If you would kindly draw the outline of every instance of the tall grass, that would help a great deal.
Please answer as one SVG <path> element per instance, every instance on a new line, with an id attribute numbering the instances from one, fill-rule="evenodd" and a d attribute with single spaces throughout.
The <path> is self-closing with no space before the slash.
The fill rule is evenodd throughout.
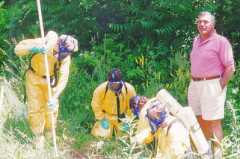
<path id="1" fill-rule="evenodd" d="M 0 101 L 0 143 L 0 159 L 32 159 L 36 158 L 41 159 L 53 159 L 53 154 L 51 149 L 38 149 L 34 148 L 33 144 L 31 144 L 33 136 L 25 119 L 25 106 L 19 99 L 17 95 L 9 83 L 4 79 L 0 79 L 0 92 L 1 96 Z M 64 150 L 64 152 L 60 152 L 62 157 L 58 158 L 65 158 L 65 152 L 68 150 Z"/>

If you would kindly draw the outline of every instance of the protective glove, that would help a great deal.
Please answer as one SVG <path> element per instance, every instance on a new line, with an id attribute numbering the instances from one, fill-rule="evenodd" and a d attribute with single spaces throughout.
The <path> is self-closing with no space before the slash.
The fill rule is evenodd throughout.
<path id="1" fill-rule="evenodd" d="M 105 119 L 103 119 L 100 121 L 102 128 L 107 129 L 108 129 L 110 124 L 109 125 L 109 120 L 104 118 Z"/>
<path id="2" fill-rule="evenodd" d="M 55 98 L 53 98 L 49 100 L 48 103 L 48 109 L 51 111 L 56 111 L 57 109 L 58 104 L 58 100 Z"/>
<path id="3" fill-rule="evenodd" d="M 130 125 L 127 123 L 125 123 L 123 122 L 120 127 L 120 129 L 124 132 L 128 132 L 130 129 Z"/>
<path id="4" fill-rule="evenodd" d="M 31 53 L 35 54 L 36 53 L 40 53 L 45 54 L 47 52 L 45 47 L 32 47 L 30 50 Z"/>

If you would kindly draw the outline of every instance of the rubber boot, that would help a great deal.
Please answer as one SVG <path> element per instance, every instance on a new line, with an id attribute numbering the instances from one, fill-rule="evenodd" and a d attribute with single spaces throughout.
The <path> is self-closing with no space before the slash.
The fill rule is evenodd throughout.
<path id="1" fill-rule="evenodd" d="M 36 149 L 41 150 L 45 149 L 44 148 L 44 142 L 45 140 L 43 135 L 38 135 L 40 136 L 36 136 L 33 142 Z"/>
<path id="2" fill-rule="evenodd" d="M 50 131 L 46 131 L 45 134 L 46 140 L 50 140 L 51 141 L 53 137 L 52 134 L 52 132 Z"/>
<path id="3" fill-rule="evenodd" d="M 50 131 L 46 131 L 44 135 L 45 135 L 45 147 L 46 145 L 45 149 L 50 149 L 53 145 L 53 136 L 51 131 L 49 130 Z"/>

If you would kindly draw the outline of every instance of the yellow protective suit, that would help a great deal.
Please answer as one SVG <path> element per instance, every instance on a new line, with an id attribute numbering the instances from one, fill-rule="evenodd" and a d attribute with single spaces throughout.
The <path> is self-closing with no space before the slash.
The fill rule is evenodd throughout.
<path id="1" fill-rule="evenodd" d="M 114 92 L 109 89 L 108 88 L 106 92 L 107 85 L 107 82 L 100 84 L 94 91 L 91 105 L 95 115 L 96 120 L 97 120 L 91 131 L 92 135 L 98 137 L 111 138 L 114 130 L 115 134 L 116 132 L 116 136 L 121 134 L 120 128 L 121 124 L 122 123 L 118 121 L 117 110 L 117 98 Z M 120 102 L 120 114 L 125 114 L 125 116 L 131 117 L 132 115 L 131 110 L 129 104 L 130 98 L 136 95 L 136 94 L 135 90 L 133 86 L 126 82 L 125 81 L 125 85 L 123 85 L 121 92 L 119 96 Z M 109 128 L 107 129 L 102 128 L 100 121 L 104 118 L 108 120 L 110 124 L 109 123 Z"/>
<path id="2" fill-rule="evenodd" d="M 165 126 L 158 128 L 158 130 L 154 133 L 152 133 L 151 127 L 150 127 L 148 119 L 146 116 L 146 112 L 149 107 L 150 107 L 152 102 L 158 99 L 154 98 L 153 98 L 146 103 L 140 114 L 139 120 L 137 124 L 137 130 L 136 134 L 133 138 L 132 140 L 138 144 L 148 144 L 154 141 L 156 145 L 155 147 L 154 154 L 153 158 L 174 159 L 180 159 L 184 157 L 185 153 L 189 151 L 191 148 L 189 135 L 188 131 L 179 120 L 172 116 L 168 113 L 168 114 L 165 120 Z"/>
<path id="3" fill-rule="evenodd" d="M 38 136 L 43 134 L 44 130 L 50 131 L 52 126 L 51 115 L 48 109 L 47 103 L 49 102 L 48 95 L 48 89 L 45 71 L 44 55 L 40 53 L 36 53 L 38 54 L 34 54 L 31 60 L 31 69 L 28 69 L 26 73 L 26 87 L 28 118 L 29 123 L 32 130 L 34 134 Z M 58 36 L 55 32 L 51 31 L 46 35 L 45 39 L 47 43 L 48 51 L 47 55 L 48 59 L 49 69 L 50 76 L 53 76 L 54 72 L 54 67 L 57 67 L 58 71 L 59 77 L 57 84 L 52 90 L 53 98 L 57 99 L 65 87 L 67 83 L 69 74 L 69 70 L 71 61 L 71 57 L 69 56 L 64 59 L 60 62 L 57 59 L 54 54 L 54 52 L 57 46 Z M 39 47 L 43 46 L 43 41 L 39 38 L 35 39 L 31 39 L 23 40 L 16 45 L 15 50 L 16 55 L 21 56 L 27 55 L 31 53 L 29 50 L 34 47 Z M 56 122 L 58 112 L 58 108 L 53 113 L 54 124 Z"/>

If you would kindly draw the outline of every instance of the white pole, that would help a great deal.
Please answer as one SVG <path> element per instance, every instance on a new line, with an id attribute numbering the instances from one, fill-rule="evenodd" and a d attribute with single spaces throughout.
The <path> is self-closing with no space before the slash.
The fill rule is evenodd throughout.
<path id="1" fill-rule="evenodd" d="M 44 59 L 46 70 L 46 76 L 48 87 L 48 94 L 49 100 L 52 99 L 52 95 L 50 81 L 49 67 L 48 63 L 47 54 L 44 54 Z M 41 9 L 41 5 L 40 0 L 36 0 L 37 2 L 37 7 L 39 19 L 40 28 L 42 40 L 44 40 L 44 32 L 43 21 Z M 54 152 L 55 156 L 59 156 L 58 155 L 56 140 L 56 135 L 54 119 L 53 112 L 51 112 L 52 126 L 52 132 L 54 148 Z"/>
<path id="2" fill-rule="evenodd" d="M 4 98 L 3 100 L 4 96 L 4 85 L 3 85 L 1 86 L 0 87 L 1 87 L 0 90 L 0 113 L 1 111 L 1 110 L 3 106 L 3 102 Z"/>

